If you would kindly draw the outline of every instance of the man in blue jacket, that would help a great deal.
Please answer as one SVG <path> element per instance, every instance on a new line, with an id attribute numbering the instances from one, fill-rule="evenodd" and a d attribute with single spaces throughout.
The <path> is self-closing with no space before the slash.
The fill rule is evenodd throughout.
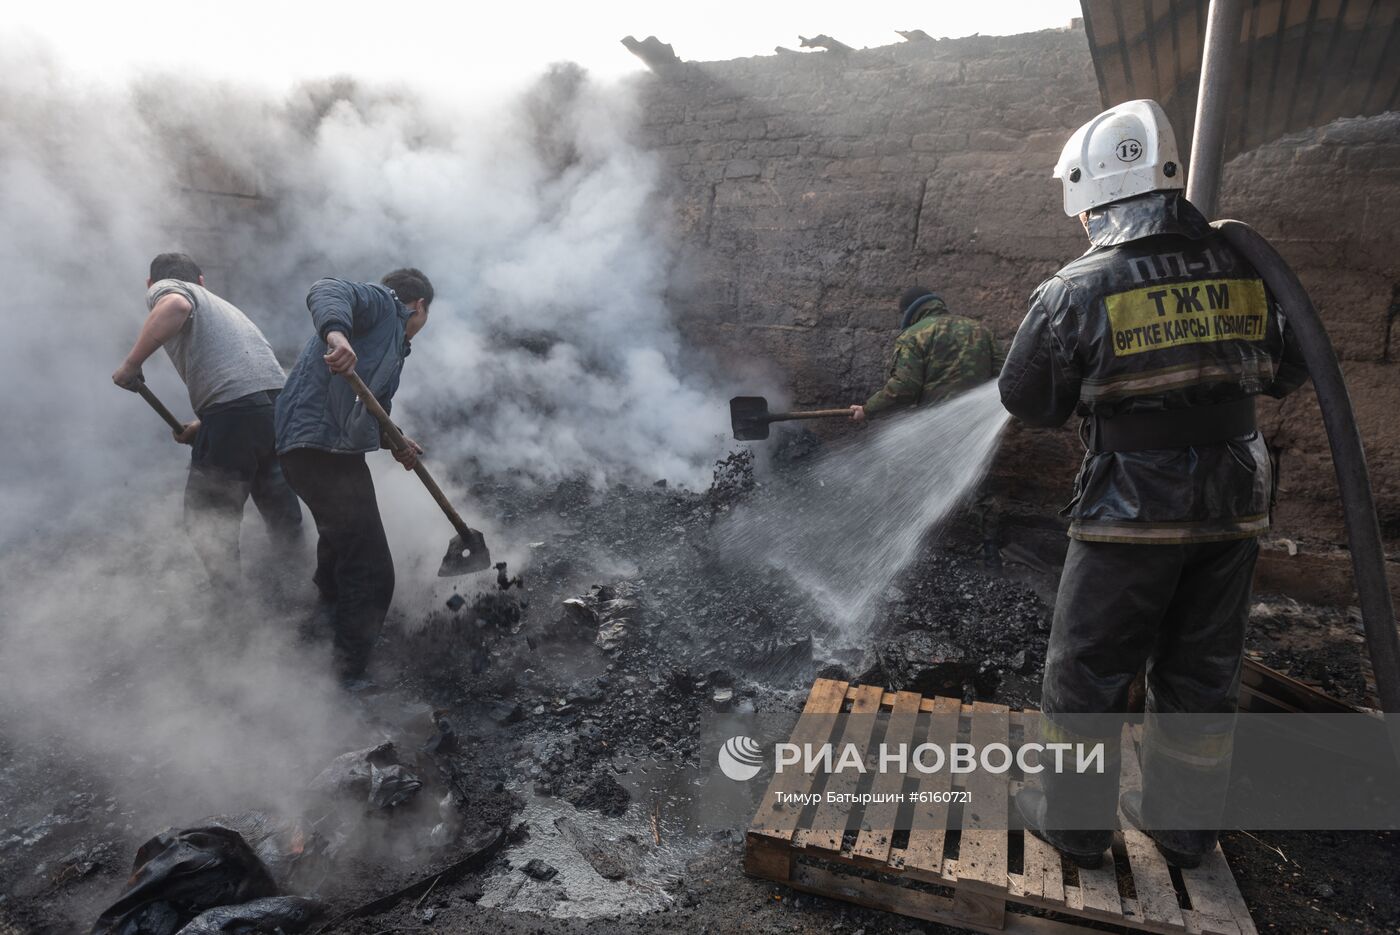
<path id="1" fill-rule="evenodd" d="M 339 675 L 348 686 L 361 681 L 390 604 L 394 586 L 394 568 L 364 453 L 381 448 L 380 426 L 341 375 L 355 370 L 388 412 L 413 338 L 425 324 L 434 294 L 432 285 L 421 271 L 406 267 L 387 274 L 378 285 L 323 278 L 312 287 L 306 299 L 315 329 L 292 369 L 276 405 L 276 445 L 287 482 L 312 512 L 318 530 L 317 567 L 313 580 L 323 600 L 332 607 L 335 657 Z M 410 440 L 406 450 L 393 452 L 396 460 L 411 471 L 423 449 Z"/>

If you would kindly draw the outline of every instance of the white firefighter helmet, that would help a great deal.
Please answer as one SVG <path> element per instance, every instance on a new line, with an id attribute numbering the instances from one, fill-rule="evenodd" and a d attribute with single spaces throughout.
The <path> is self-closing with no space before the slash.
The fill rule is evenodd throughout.
<path id="1" fill-rule="evenodd" d="M 1184 173 L 1181 166 L 1174 132 L 1164 111 L 1156 101 L 1145 99 L 1127 102 L 1105 111 L 1078 129 L 1064 147 L 1053 174 L 1063 183 L 1065 215 L 1075 216 L 1091 208 L 1156 190 L 1184 188 Z"/>

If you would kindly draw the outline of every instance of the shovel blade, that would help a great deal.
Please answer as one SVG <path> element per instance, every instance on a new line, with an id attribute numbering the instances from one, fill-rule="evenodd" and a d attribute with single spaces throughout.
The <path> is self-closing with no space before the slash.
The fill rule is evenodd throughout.
<path id="1" fill-rule="evenodd" d="M 467 536 L 457 535 L 452 538 L 438 571 L 438 577 L 451 577 L 486 570 L 492 567 L 491 557 L 483 535 L 478 531 L 469 529 Z"/>
<path id="2" fill-rule="evenodd" d="M 765 398 L 740 396 L 730 399 L 731 424 L 733 436 L 736 440 L 763 440 L 768 438 L 770 427 L 768 405 Z"/>

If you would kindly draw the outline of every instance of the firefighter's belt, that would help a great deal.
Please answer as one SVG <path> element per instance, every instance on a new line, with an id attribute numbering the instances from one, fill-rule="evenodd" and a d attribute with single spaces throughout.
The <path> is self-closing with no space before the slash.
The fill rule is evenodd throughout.
<path id="1" fill-rule="evenodd" d="M 1233 402 L 1173 410 L 1125 413 L 1108 418 L 1087 417 L 1084 424 L 1086 447 L 1093 453 L 1182 448 L 1220 443 L 1230 439 L 1249 435 L 1257 431 L 1254 400 L 1251 396 Z"/>

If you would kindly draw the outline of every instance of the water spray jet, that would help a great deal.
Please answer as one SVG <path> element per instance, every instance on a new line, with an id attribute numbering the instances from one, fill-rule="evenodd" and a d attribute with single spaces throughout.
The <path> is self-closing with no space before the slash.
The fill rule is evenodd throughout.
<path id="1" fill-rule="evenodd" d="M 780 568 L 812 596 L 847 640 L 858 642 L 873 621 L 875 607 L 897 575 L 908 566 L 928 534 L 967 501 L 985 475 L 1009 417 L 1002 406 L 994 383 L 990 382 L 951 400 L 894 417 L 842 442 L 787 479 L 784 488 L 764 494 L 734 512 L 718 535 L 733 560 Z"/>

